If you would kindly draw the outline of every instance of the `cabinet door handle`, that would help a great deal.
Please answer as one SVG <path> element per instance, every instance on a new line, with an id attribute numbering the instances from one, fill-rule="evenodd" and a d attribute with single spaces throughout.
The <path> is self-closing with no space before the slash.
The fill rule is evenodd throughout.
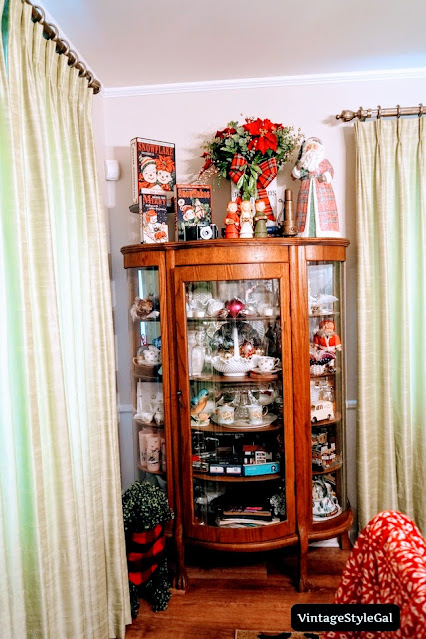
<path id="1" fill-rule="evenodd" d="M 179 406 L 181 407 L 183 406 L 182 401 L 182 394 L 183 394 L 182 390 L 178 389 L 176 393 L 177 394 Z"/>

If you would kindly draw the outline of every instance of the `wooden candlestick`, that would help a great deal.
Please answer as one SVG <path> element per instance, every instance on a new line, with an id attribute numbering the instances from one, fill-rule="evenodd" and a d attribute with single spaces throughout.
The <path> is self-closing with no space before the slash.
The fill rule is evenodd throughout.
<path id="1" fill-rule="evenodd" d="M 294 206 L 292 192 L 289 188 L 285 190 L 284 209 L 283 234 L 285 236 L 293 236 L 297 235 L 297 231 L 296 220 L 294 210 Z"/>

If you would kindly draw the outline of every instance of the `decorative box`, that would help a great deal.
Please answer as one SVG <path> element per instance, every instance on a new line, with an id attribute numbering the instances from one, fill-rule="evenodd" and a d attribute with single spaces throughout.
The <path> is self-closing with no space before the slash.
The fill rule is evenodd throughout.
<path id="1" fill-rule="evenodd" d="M 280 462 L 269 462 L 271 463 L 256 464 L 244 465 L 243 470 L 244 468 L 244 476 L 251 476 L 280 473 Z"/>

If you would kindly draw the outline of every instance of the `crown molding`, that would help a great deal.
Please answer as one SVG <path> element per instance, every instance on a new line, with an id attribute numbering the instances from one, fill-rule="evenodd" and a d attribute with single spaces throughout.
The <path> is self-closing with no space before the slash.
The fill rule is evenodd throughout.
<path id="1" fill-rule="evenodd" d="M 418 79 L 426 79 L 426 67 L 413 68 L 373 71 L 362 71 L 342 73 L 334 73 L 286 76 L 209 81 L 161 84 L 121 87 L 101 88 L 101 95 L 106 98 L 131 97 L 162 94 L 220 91 L 281 87 L 289 86 L 355 82 Z"/>

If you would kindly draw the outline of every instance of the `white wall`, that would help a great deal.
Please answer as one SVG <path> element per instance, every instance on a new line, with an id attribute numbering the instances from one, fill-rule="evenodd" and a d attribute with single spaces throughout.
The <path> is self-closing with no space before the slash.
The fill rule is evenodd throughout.
<path id="1" fill-rule="evenodd" d="M 133 457 L 129 407 L 130 401 L 130 367 L 128 335 L 128 306 L 126 280 L 120 247 L 127 244 L 138 243 L 138 217 L 128 211 L 131 199 L 130 162 L 129 141 L 137 136 L 176 142 L 178 183 L 193 180 L 201 167 L 202 144 L 232 119 L 241 120 L 244 116 L 266 117 L 301 130 L 306 137 L 317 136 L 325 143 L 327 156 L 336 171 L 333 184 L 344 234 L 351 242 L 347 255 L 346 332 L 347 400 L 356 400 L 356 250 L 355 223 L 355 149 L 352 123 L 342 124 L 334 117 L 344 109 L 358 110 L 359 105 L 374 108 L 379 104 L 385 107 L 418 105 L 425 96 L 425 79 L 402 79 L 397 74 L 394 79 L 366 80 L 315 83 L 250 89 L 205 91 L 105 98 L 105 147 L 110 155 L 119 161 L 122 171 L 121 178 L 116 184 L 116 204 L 109 209 L 109 220 L 111 235 L 112 274 L 115 288 L 115 323 L 117 340 L 118 381 L 119 403 L 122 409 L 121 432 L 123 480 L 124 487 L 132 481 Z M 347 413 L 348 467 L 349 496 L 352 504 L 356 506 L 355 454 L 356 446 L 354 401 Z M 213 219 L 221 227 L 229 191 L 229 183 L 225 181 L 213 194 Z M 295 200 L 299 185 L 289 179 L 292 164 L 279 173 L 278 184 L 293 189 Z"/>

